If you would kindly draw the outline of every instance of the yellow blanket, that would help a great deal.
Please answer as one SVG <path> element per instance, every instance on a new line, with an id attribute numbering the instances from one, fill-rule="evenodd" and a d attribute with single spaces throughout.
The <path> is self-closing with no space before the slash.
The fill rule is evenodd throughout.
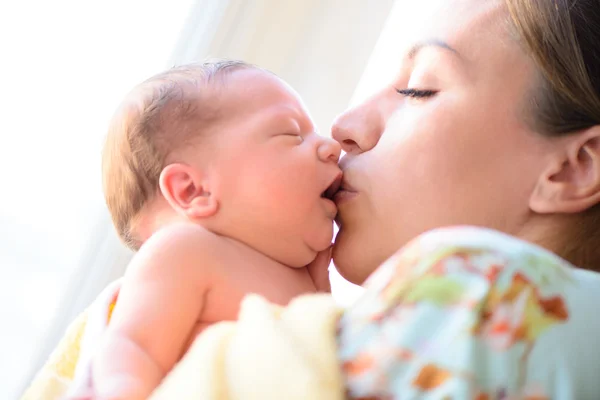
<path id="1" fill-rule="evenodd" d="M 238 321 L 218 323 L 205 330 L 196 340 L 188 352 L 163 381 L 150 398 L 152 400 L 218 400 L 289 399 L 334 400 L 344 398 L 343 382 L 336 355 L 335 327 L 340 310 L 329 295 L 308 295 L 297 298 L 286 307 L 274 306 L 258 295 L 249 295 L 243 301 Z M 110 290 L 71 324 L 62 340 L 20 400 L 60 400 L 78 379 L 101 332 L 98 328 L 90 330 L 90 325 L 106 325 L 116 298 Z"/>

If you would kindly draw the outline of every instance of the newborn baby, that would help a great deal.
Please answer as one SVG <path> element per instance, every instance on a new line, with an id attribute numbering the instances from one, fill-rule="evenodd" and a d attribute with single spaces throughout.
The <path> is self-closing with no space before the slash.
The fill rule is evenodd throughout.
<path id="1" fill-rule="evenodd" d="M 284 305 L 297 295 L 318 291 L 307 267 L 320 253 L 329 252 L 337 208 L 331 198 L 339 186 L 342 174 L 337 164 L 340 152 L 338 142 L 316 135 L 314 125 L 297 93 L 278 77 L 262 69 L 238 61 L 219 61 L 173 68 L 142 83 L 128 95 L 112 121 L 103 156 L 103 180 L 106 200 L 114 223 L 122 239 L 137 252 L 128 269 L 106 334 L 91 363 L 91 383 L 96 399 L 145 399 L 179 360 L 198 334 L 207 326 L 219 321 L 236 319 L 242 298 L 249 293 L 259 293 L 271 302 Z"/>

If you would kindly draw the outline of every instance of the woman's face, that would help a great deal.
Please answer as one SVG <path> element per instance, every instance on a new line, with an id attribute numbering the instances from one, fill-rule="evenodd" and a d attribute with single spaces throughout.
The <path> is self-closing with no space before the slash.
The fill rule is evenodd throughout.
<path id="1" fill-rule="evenodd" d="M 530 130 L 523 119 L 526 94 L 534 85 L 534 66 L 511 34 L 508 13 L 501 0 L 443 0 L 431 18 L 421 22 L 424 27 L 396 70 L 397 74 L 388 84 L 366 101 L 338 116 L 332 128 L 332 134 L 347 154 L 340 163 L 344 172 L 344 190 L 337 195 L 340 227 L 333 253 L 335 265 L 343 277 L 360 285 L 376 267 L 416 235 L 435 227 L 463 224 L 485 226 L 518 235 L 530 214 L 529 199 L 544 165 L 545 139 Z"/>

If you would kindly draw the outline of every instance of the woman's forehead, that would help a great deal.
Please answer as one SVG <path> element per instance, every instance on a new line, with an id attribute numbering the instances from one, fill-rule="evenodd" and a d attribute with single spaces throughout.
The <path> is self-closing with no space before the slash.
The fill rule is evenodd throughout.
<path id="1" fill-rule="evenodd" d="M 425 9 L 420 12 L 420 25 L 415 27 L 414 35 L 411 35 L 413 41 L 436 40 L 447 42 L 453 47 L 479 47 L 483 45 L 487 45 L 490 39 L 494 39 L 499 42 L 503 42 L 508 30 L 509 12 L 503 0 L 449 0 L 443 1 L 433 0 L 434 6 Z M 408 42 L 407 47 L 412 45 Z"/>
<path id="2" fill-rule="evenodd" d="M 506 47 L 504 43 L 511 42 L 507 33 L 510 19 L 504 0 L 423 0 L 419 2 L 405 1 L 397 2 L 391 12 L 374 51 L 371 62 L 352 102 L 354 104 L 367 97 L 371 91 L 388 85 L 390 79 L 397 76 L 411 50 L 418 44 L 431 42 L 445 42 L 468 58 L 473 58 L 481 53 L 481 49 L 487 49 L 491 47 Z"/>

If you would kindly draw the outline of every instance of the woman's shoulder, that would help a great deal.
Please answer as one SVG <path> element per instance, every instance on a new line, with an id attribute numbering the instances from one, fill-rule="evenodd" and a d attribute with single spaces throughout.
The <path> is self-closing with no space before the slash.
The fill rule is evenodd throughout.
<path id="1" fill-rule="evenodd" d="M 391 281 L 400 282 L 436 282 L 439 287 L 436 291 L 446 293 L 453 286 L 459 298 L 472 291 L 486 293 L 482 298 L 488 307 L 496 307 L 500 301 L 515 301 L 520 296 L 530 296 L 544 312 L 564 312 L 571 316 L 589 312 L 588 306 L 600 303 L 600 274 L 578 268 L 555 254 L 539 246 L 509 235 L 491 229 L 467 226 L 459 226 L 432 230 L 417 237 L 384 263 L 367 284 L 382 287 Z M 561 322 L 572 326 L 582 322 L 565 317 Z M 560 306 L 560 310 L 549 310 L 551 306 Z M 600 324 L 595 324 L 600 334 Z"/>
<path id="2" fill-rule="evenodd" d="M 492 229 L 472 226 L 456 226 L 435 229 L 422 234 L 413 240 L 387 261 L 392 264 L 402 263 L 409 259 L 419 259 L 421 265 L 431 267 L 435 265 L 435 260 L 442 262 L 453 261 L 456 268 L 455 272 L 472 272 L 484 270 L 494 270 L 505 275 L 522 272 L 530 275 L 535 281 L 544 286 L 556 281 L 579 281 L 591 284 L 600 284 L 600 274 L 580 269 L 545 248 L 510 235 Z"/>
<path id="3" fill-rule="evenodd" d="M 433 249 L 445 247 L 462 248 L 476 252 L 479 250 L 501 254 L 508 259 L 522 260 L 523 256 L 528 257 L 532 257 L 556 264 L 565 266 L 569 266 L 568 262 L 542 247 L 496 230 L 474 226 L 452 226 L 441 228 L 433 229 L 418 236 L 405 246 L 405 248 L 420 247 L 427 252 Z"/>

